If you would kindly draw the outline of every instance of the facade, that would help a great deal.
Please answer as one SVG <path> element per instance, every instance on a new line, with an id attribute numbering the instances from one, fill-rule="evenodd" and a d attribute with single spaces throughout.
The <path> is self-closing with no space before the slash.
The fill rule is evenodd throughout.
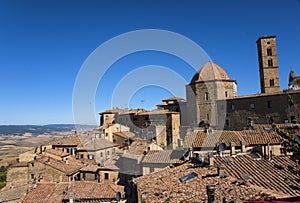
<path id="1" fill-rule="evenodd" d="M 299 77 L 295 76 L 293 72 L 290 73 L 289 84 L 289 89 L 281 92 L 280 87 L 278 69 L 278 62 L 276 42 L 276 36 L 265 36 L 258 38 L 257 43 L 258 57 L 261 89 L 261 94 L 248 95 L 244 96 L 237 96 L 236 85 L 236 81 L 231 80 L 223 68 L 211 62 L 204 65 L 194 76 L 190 83 L 186 87 L 187 102 L 186 103 L 186 112 L 180 112 L 186 115 L 181 115 L 186 122 L 181 123 L 181 126 L 188 126 L 193 127 L 204 126 L 208 124 L 216 129 L 236 130 L 240 130 L 254 123 L 260 124 L 277 123 L 298 123 L 300 114 L 298 105 L 300 101 L 300 94 L 298 86 Z"/>
<path id="2" fill-rule="evenodd" d="M 187 104 L 186 108 L 187 110 L 186 114 L 183 119 L 187 121 L 182 125 L 192 126 L 196 127 L 203 123 L 208 123 L 212 126 L 216 126 L 220 123 L 224 122 L 223 118 L 219 116 L 220 112 L 217 111 L 216 105 L 216 101 L 218 100 L 235 97 L 237 93 L 236 81 L 230 79 L 226 72 L 218 65 L 212 62 L 208 62 L 203 66 L 200 69 L 194 76 L 189 84 L 186 86 Z"/>
<path id="3" fill-rule="evenodd" d="M 278 71 L 278 60 L 277 55 L 276 40 L 276 36 L 266 36 L 264 37 L 260 37 L 257 41 L 258 56 L 259 66 L 260 77 L 261 93 L 279 93 L 280 91 L 280 87 Z"/>

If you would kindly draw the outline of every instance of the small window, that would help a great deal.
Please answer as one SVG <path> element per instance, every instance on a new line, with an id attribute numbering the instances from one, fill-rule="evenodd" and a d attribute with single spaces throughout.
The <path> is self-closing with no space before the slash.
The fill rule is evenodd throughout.
<path id="1" fill-rule="evenodd" d="M 109 180 L 109 173 L 104 173 L 104 180 Z"/>
<path id="2" fill-rule="evenodd" d="M 83 153 L 82 155 L 81 153 L 80 158 L 83 159 L 84 157 Z"/>
<path id="3" fill-rule="evenodd" d="M 270 87 L 274 87 L 274 79 L 270 79 L 269 83 L 270 81 Z"/>
<path id="4" fill-rule="evenodd" d="M 267 44 L 270 44 L 270 41 L 268 41 Z"/>
<path id="5" fill-rule="evenodd" d="M 229 97 L 228 96 L 228 92 L 226 90 L 225 92 L 225 98 Z"/>
<path id="6" fill-rule="evenodd" d="M 267 101 L 267 104 L 268 108 L 272 108 L 272 101 Z"/>
<path id="7" fill-rule="evenodd" d="M 107 155 L 110 155 L 110 153 L 111 152 L 107 151 Z"/>
<path id="8" fill-rule="evenodd" d="M 101 151 L 100 156 L 101 157 L 103 157 L 103 153 Z"/>
<path id="9" fill-rule="evenodd" d="M 255 104 L 253 103 L 250 104 L 250 109 L 254 109 L 255 108 Z"/>
<path id="10" fill-rule="evenodd" d="M 35 177 L 35 175 L 33 174 L 31 174 L 31 179 L 34 179 Z"/>
<path id="11" fill-rule="evenodd" d="M 98 174 L 95 174 L 94 179 L 94 180 L 98 180 Z"/>
<path id="12" fill-rule="evenodd" d="M 231 107 L 232 110 L 235 110 L 236 108 L 234 104 L 232 104 Z"/>
<path id="13" fill-rule="evenodd" d="M 268 59 L 268 67 L 273 67 L 273 60 L 272 59 Z"/>
<path id="14" fill-rule="evenodd" d="M 209 120 L 209 114 L 207 114 L 206 117 L 207 120 Z"/>
<path id="15" fill-rule="evenodd" d="M 91 154 L 87 157 L 91 160 L 94 159 L 94 155 L 92 154 Z"/>
<path id="16" fill-rule="evenodd" d="M 267 48 L 267 56 L 272 56 L 272 49 L 271 48 Z"/>
<path id="17" fill-rule="evenodd" d="M 108 137 L 108 133 L 106 131 L 105 136 Z"/>
<path id="18" fill-rule="evenodd" d="M 209 99 L 209 93 L 207 92 L 205 92 L 205 101 L 208 101 Z"/>
<path id="19" fill-rule="evenodd" d="M 229 121 L 230 120 L 226 119 L 226 125 L 229 126 Z"/>

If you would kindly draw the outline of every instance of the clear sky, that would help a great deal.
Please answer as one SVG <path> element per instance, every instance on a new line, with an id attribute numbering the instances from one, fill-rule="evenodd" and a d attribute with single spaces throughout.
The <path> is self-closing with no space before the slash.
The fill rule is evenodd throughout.
<path id="1" fill-rule="evenodd" d="M 29 124 L 72 123 L 72 97 L 74 84 L 78 73 L 82 65 L 89 55 L 100 45 L 110 39 L 126 32 L 144 29 L 162 29 L 178 33 L 192 40 L 202 47 L 213 61 L 223 67 L 230 77 L 238 82 L 238 95 L 254 94 L 260 92 L 256 41 L 260 36 L 269 35 L 277 35 L 277 48 L 281 89 L 287 88 L 288 75 L 291 68 L 300 76 L 300 0 L 253 0 L 249 1 L 213 0 L 201 1 L 165 0 L 161 1 L 155 0 L 148 1 L 140 0 L 81 1 L 29 0 L 25 1 L 7 0 L 0 0 L 0 65 L 1 69 L 0 80 L 0 124 Z M 112 93 L 120 81 L 127 73 L 140 67 L 154 64 L 172 69 L 187 81 L 191 79 L 194 73 L 185 62 L 169 54 L 152 51 L 146 51 L 131 54 L 115 62 L 99 83 L 95 99 L 95 114 L 111 107 Z M 163 87 L 147 86 L 134 93 L 129 102 L 119 100 L 118 107 L 141 108 L 151 109 L 163 99 L 172 96 L 185 97 L 183 85 L 180 95 L 174 95 Z"/>

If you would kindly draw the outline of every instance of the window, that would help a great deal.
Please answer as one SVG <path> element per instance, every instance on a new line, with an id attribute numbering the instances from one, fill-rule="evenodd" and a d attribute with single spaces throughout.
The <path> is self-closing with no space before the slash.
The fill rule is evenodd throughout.
<path id="1" fill-rule="evenodd" d="M 269 40 L 267 43 L 268 44 L 270 44 Z"/>
<path id="2" fill-rule="evenodd" d="M 95 174 L 94 180 L 98 180 L 98 174 Z"/>
<path id="3" fill-rule="evenodd" d="M 108 137 L 108 133 L 106 131 L 105 136 Z"/>
<path id="4" fill-rule="evenodd" d="M 272 101 L 267 101 L 267 104 L 268 108 L 272 108 Z"/>
<path id="5" fill-rule="evenodd" d="M 101 157 L 103 157 L 103 153 L 101 151 L 100 156 Z"/>
<path id="6" fill-rule="evenodd" d="M 253 103 L 250 104 L 250 109 L 254 109 L 255 108 L 255 104 Z"/>
<path id="7" fill-rule="evenodd" d="M 225 98 L 229 97 L 228 96 L 228 92 L 226 90 L 225 92 Z"/>
<path id="8" fill-rule="evenodd" d="M 205 92 L 205 100 L 208 101 L 209 100 L 209 96 L 208 92 Z"/>
<path id="9" fill-rule="evenodd" d="M 268 67 L 273 67 L 273 63 L 272 59 L 268 59 Z"/>
<path id="10" fill-rule="evenodd" d="M 234 104 L 232 104 L 231 107 L 232 110 L 235 110 L 236 108 Z"/>
<path id="11" fill-rule="evenodd" d="M 88 157 L 88 159 L 92 160 L 93 158 L 94 160 L 94 155 L 92 154 L 91 153 Z"/>
<path id="12" fill-rule="evenodd" d="M 104 180 L 109 180 L 109 173 L 104 173 Z"/>
<path id="13" fill-rule="evenodd" d="M 81 153 L 80 158 L 83 159 L 84 157 L 83 153 L 82 155 Z"/>
<path id="14" fill-rule="evenodd" d="M 31 166 L 34 167 L 34 163 L 31 163 Z"/>
<path id="15" fill-rule="evenodd" d="M 272 50 L 269 46 L 269 48 L 267 48 L 267 56 L 272 56 Z"/>
<path id="16" fill-rule="evenodd" d="M 270 87 L 274 87 L 274 79 L 270 79 L 269 83 L 270 81 Z"/>
<path id="17" fill-rule="evenodd" d="M 229 126 L 229 121 L 230 120 L 226 119 L 226 125 Z"/>
<path id="18" fill-rule="evenodd" d="M 110 155 L 110 153 L 111 152 L 107 151 L 107 155 Z"/>
<path id="19" fill-rule="evenodd" d="M 206 117 L 207 120 L 209 120 L 209 114 L 207 114 Z"/>
<path id="20" fill-rule="evenodd" d="M 35 175 L 33 174 L 31 174 L 31 179 L 34 179 L 35 177 Z"/>

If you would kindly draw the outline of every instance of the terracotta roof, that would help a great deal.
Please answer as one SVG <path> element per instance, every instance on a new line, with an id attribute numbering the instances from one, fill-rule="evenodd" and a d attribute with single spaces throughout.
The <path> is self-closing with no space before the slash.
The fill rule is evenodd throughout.
<path id="1" fill-rule="evenodd" d="M 240 179 L 249 179 L 249 182 L 254 185 L 272 190 L 283 193 L 290 196 L 300 196 L 300 181 L 299 176 L 295 175 L 299 170 L 299 166 L 292 160 L 290 156 L 273 156 L 271 161 L 265 159 L 261 159 L 255 160 L 250 157 L 246 155 L 238 155 L 234 157 L 225 156 L 227 157 L 216 157 L 215 163 L 224 166 L 226 174 L 233 176 Z"/>
<path id="2" fill-rule="evenodd" d="M 236 146 L 240 146 L 240 141 L 244 140 L 242 135 L 240 131 L 226 131 L 214 130 L 210 133 L 207 133 L 199 131 L 198 132 L 194 132 L 184 138 L 184 146 L 186 147 L 201 148 L 208 148 L 212 149 L 215 148 L 216 144 L 219 143 L 223 143 L 227 144 L 225 145 L 229 147 L 231 142 L 234 142 Z"/>
<path id="3" fill-rule="evenodd" d="M 155 163 L 170 164 L 181 163 L 182 161 L 180 160 L 185 152 L 187 150 L 157 150 L 159 151 L 154 150 L 150 150 L 145 156 L 142 161 L 142 163 Z"/>
<path id="4" fill-rule="evenodd" d="M 12 189 L 8 186 L 5 187 L 0 190 L 0 202 L 15 202 L 25 195 L 26 193 L 28 188 L 27 184 L 21 183 L 23 184 L 19 185 L 15 184 Z"/>
<path id="5" fill-rule="evenodd" d="M 93 139 L 89 139 L 82 144 L 78 146 L 78 150 L 97 151 L 98 150 L 110 148 L 113 148 L 115 145 L 104 138 L 91 138 Z"/>
<path id="6" fill-rule="evenodd" d="M 45 145 L 66 146 L 76 146 L 80 144 L 81 142 L 81 141 L 78 136 L 69 136 L 61 138 L 48 142 L 47 144 L 43 144 Z"/>
<path id="7" fill-rule="evenodd" d="M 149 141 L 147 140 L 142 139 L 134 138 L 134 141 L 130 144 L 128 152 L 134 154 L 138 155 L 142 155 L 144 152 L 145 150 L 146 152 L 151 143 L 147 142 Z"/>
<path id="8" fill-rule="evenodd" d="M 46 157 L 47 153 L 57 156 L 62 157 L 64 157 L 70 155 L 69 153 L 65 152 L 61 151 L 63 150 L 53 149 L 45 149 L 47 150 L 43 153 Z"/>
<path id="9" fill-rule="evenodd" d="M 16 163 L 9 167 L 12 167 L 10 168 L 17 167 L 28 167 L 28 162 L 18 162 L 20 163 Z"/>
<path id="10" fill-rule="evenodd" d="M 253 186 L 250 184 L 244 184 L 244 182 L 240 182 L 237 178 L 230 176 L 223 178 L 219 178 L 217 175 L 217 167 L 194 167 L 194 165 L 190 163 L 186 163 L 174 168 L 166 168 L 156 172 L 133 179 L 137 186 L 138 194 L 139 198 L 144 195 L 147 202 L 154 202 L 158 203 L 167 202 L 172 202 L 176 203 L 181 202 L 207 202 L 207 198 L 206 185 L 215 185 L 215 202 L 222 202 L 224 197 L 228 203 L 235 200 L 252 200 L 268 198 L 271 195 L 267 195 L 265 189 Z M 178 179 L 193 173 L 197 176 L 184 182 L 180 182 Z M 268 191 L 268 194 L 276 195 L 280 196 L 281 195 L 273 191 Z"/>
<path id="11" fill-rule="evenodd" d="M 63 172 L 68 175 L 73 173 L 84 167 L 84 164 L 80 161 L 72 158 L 68 158 L 68 165 L 65 161 L 59 160 L 54 159 L 50 157 L 43 156 L 38 158 L 35 160 L 41 163 L 46 164 L 62 172 Z"/>
<path id="12" fill-rule="evenodd" d="M 202 66 L 193 77 L 191 81 L 191 83 L 203 81 L 222 80 L 230 80 L 229 76 L 227 74 L 223 68 L 216 64 L 212 62 L 208 62 Z"/>
<path id="13" fill-rule="evenodd" d="M 167 98 L 162 100 L 163 102 L 166 101 L 186 101 L 182 98 L 178 97 L 169 97 L 171 98 Z"/>
<path id="14" fill-rule="evenodd" d="M 80 169 L 80 171 L 93 172 L 97 172 L 100 167 L 97 167 L 99 166 L 92 164 L 90 164 Z"/>
<path id="15" fill-rule="evenodd" d="M 130 132 L 127 132 L 124 131 L 120 132 L 113 132 L 113 134 L 123 138 L 126 139 L 133 137 L 134 137 L 134 133 Z"/>
<path id="16" fill-rule="evenodd" d="M 232 131 L 226 131 L 214 130 L 210 133 L 206 133 L 201 131 L 191 133 L 184 138 L 184 147 L 215 149 L 216 143 L 225 143 L 228 148 L 231 142 L 234 142 L 236 146 L 240 146 L 242 141 L 244 141 L 246 145 L 256 145 L 261 144 L 259 145 L 274 144 L 279 144 L 283 141 L 280 135 L 274 131 L 264 127 L 258 126 L 252 130 Z"/>
<path id="17" fill-rule="evenodd" d="M 115 185 L 110 183 L 101 183 L 85 181 L 76 181 L 74 182 L 66 182 L 54 183 L 50 182 L 46 183 L 37 183 L 36 188 L 32 189 L 22 200 L 23 203 L 31 203 L 33 202 L 38 203 L 51 202 L 55 203 L 59 202 L 68 201 L 69 199 L 69 193 L 73 193 L 75 199 L 81 202 L 93 200 L 106 200 L 115 199 L 117 192 L 121 192 L 122 197 L 124 198 L 124 186 Z"/>
<path id="18" fill-rule="evenodd" d="M 246 142 L 247 145 L 266 144 L 278 144 L 282 143 L 282 139 L 280 135 L 273 130 L 268 128 L 261 127 L 257 127 L 253 130 L 243 130 L 242 133 L 243 137 Z"/>

